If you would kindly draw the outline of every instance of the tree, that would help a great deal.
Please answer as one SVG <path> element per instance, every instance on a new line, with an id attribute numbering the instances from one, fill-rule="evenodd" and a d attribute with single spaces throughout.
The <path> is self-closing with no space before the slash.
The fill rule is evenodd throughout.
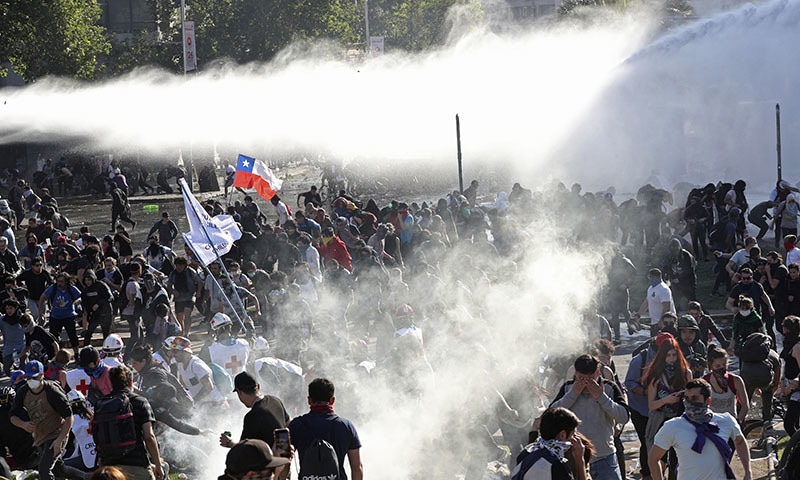
<path id="1" fill-rule="evenodd" d="M 356 5 L 350 0 L 187 0 L 187 19 L 195 22 L 197 57 L 201 65 L 219 59 L 228 58 L 240 63 L 255 61 L 269 61 L 280 51 L 295 41 L 312 40 L 330 40 L 341 43 L 352 43 L 364 34 L 359 28 L 362 20 Z M 165 47 L 179 58 L 182 54 L 179 14 L 179 0 L 148 0 L 154 14 Z"/>
<path id="2" fill-rule="evenodd" d="M 102 11 L 96 0 L 0 0 L 0 54 L 0 59 L 7 59 L 16 71 L 27 83 L 46 75 L 57 75 L 82 79 L 93 79 L 101 69 L 97 57 L 110 51 L 110 44 L 105 35 L 105 29 L 97 24 Z M 3 76 L 8 73 L 5 69 L 0 72 Z"/>

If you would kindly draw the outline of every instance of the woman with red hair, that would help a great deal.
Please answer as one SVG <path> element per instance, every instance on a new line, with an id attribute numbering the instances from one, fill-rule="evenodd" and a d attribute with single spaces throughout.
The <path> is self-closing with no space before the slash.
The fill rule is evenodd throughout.
<path id="1" fill-rule="evenodd" d="M 642 384 L 647 386 L 649 413 L 648 422 L 646 428 L 646 437 L 648 452 L 652 447 L 654 437 L 663 424 L 669 419 L 677 417 L 683 413 L 683 393 L 686 383 L 692 379 L 692 374 L 689 364 L 683 355 L 677 342 L 671 334 L 661 332 L 656 339 L 657 352 L 642 379 Z M 668 455 L 670 470 L 670 478 L 676 478 L 673 473 L 677 466 L 677 458 L 671 449 Z"/>

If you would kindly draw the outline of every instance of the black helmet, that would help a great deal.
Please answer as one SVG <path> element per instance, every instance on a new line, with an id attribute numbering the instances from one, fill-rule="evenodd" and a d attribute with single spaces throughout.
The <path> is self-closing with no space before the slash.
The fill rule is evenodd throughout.
<path id="1" fill-rule="evenodd" d="M 16 393 L 14 389 L 8 385 L 4 387 L 0 388 L 0 406 L 12 405 L 14 401 Z"/>

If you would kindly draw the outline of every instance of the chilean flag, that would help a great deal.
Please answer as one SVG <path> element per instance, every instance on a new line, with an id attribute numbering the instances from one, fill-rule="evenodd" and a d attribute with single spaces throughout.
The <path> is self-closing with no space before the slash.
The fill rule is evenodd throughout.
<path id="1" fill-rule="evenodd" d="M 240 154 L 238 159 L 233 187 L 255 188 L 258 194 L 263 198 L 268 201 L 274 196 L 281 187 L 282 181 L 274 175 L 267 165 L 259 160 Z"/>

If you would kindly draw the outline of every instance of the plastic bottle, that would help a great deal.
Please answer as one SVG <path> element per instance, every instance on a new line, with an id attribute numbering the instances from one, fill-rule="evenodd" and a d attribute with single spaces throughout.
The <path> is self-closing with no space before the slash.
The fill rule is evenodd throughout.
<path id="1" fill-rule="evenodd" d="M 13 352 L 13 369 L 17 371 L 20 367 L 19 353 L 15 349 Z"/>

